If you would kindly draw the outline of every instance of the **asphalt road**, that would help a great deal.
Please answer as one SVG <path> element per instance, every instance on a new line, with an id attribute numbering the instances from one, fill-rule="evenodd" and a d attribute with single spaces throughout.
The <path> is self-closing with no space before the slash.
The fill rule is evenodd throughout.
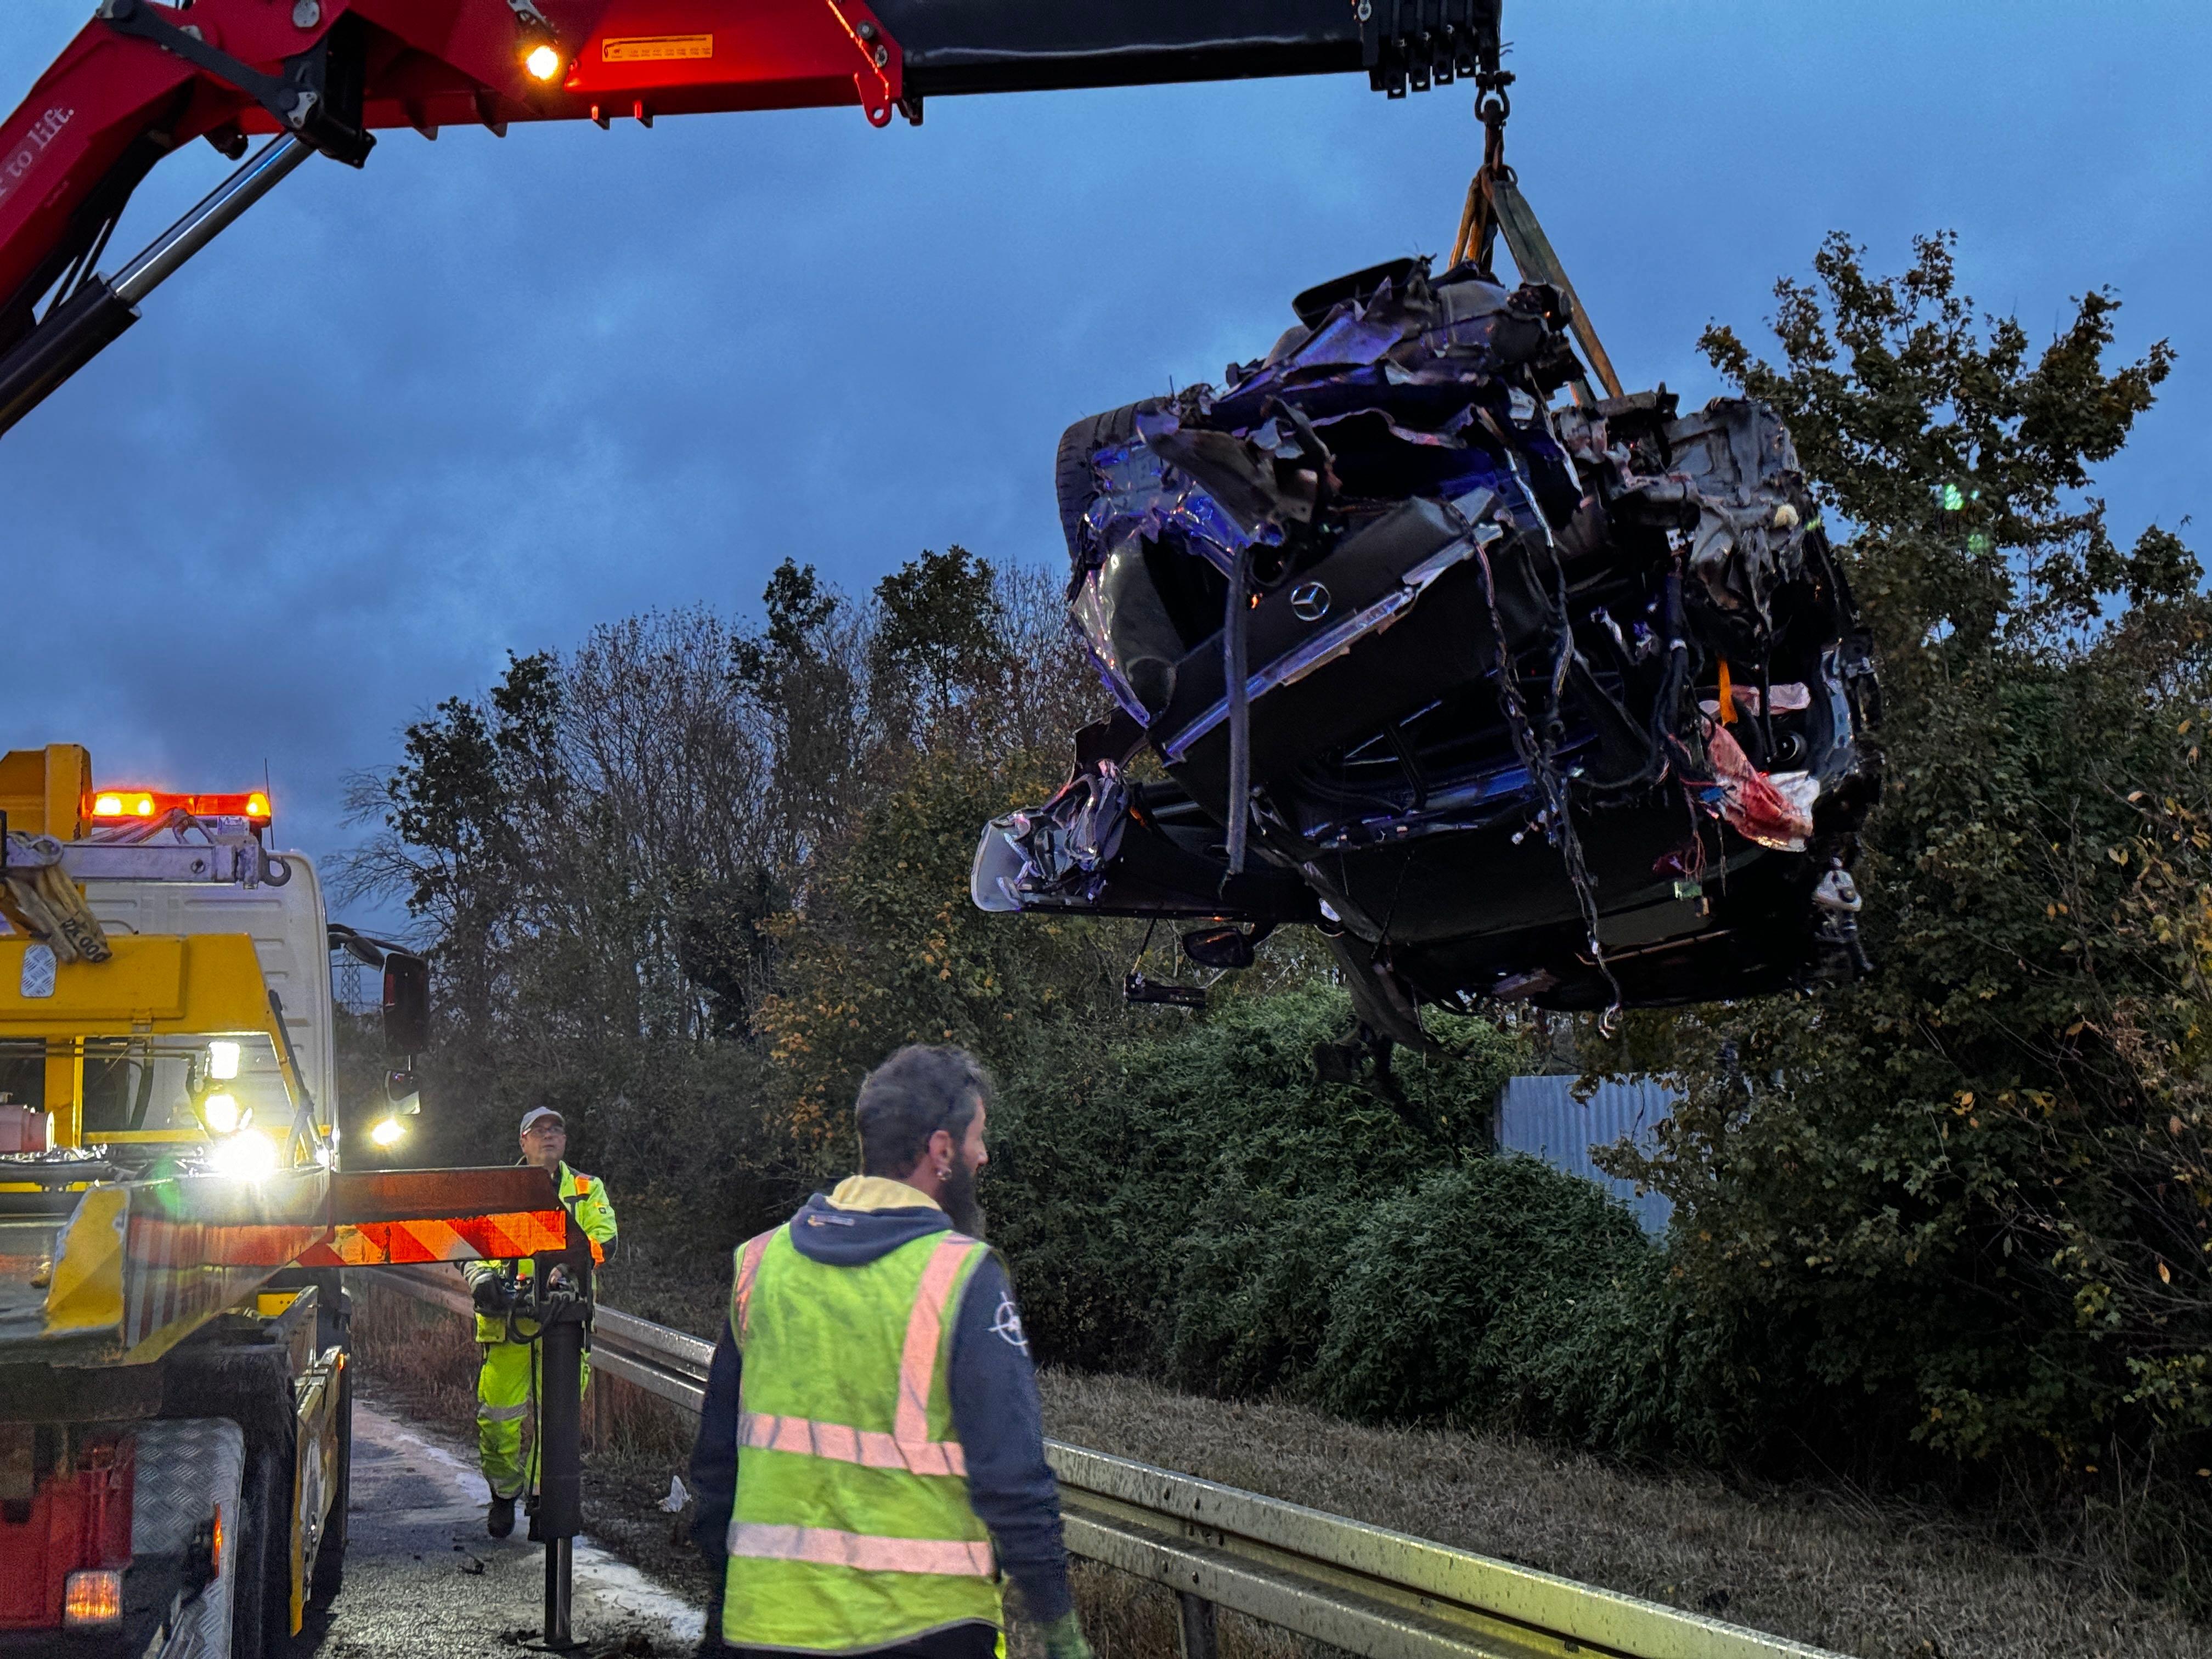
<path id="1" fill-rule="evenodd" d="M 492 1540 L 484 1531 L 485 1488 L 475 1468 L 409 1425 L 356 1400 L 349 1542 L 344 1586 L 326 1611 L 313 1612 L 284 1659 L 516 1659 L 517 1655 L 541 1651 L 544 1548 L 526 1542 L 521 1524 L 508 1540 Z M 691 1653 L 702 1629 L 701 1612 L 581 1538 L 574 1547 L 572 1626 L 579 1656 L 672 1656 Z"/>

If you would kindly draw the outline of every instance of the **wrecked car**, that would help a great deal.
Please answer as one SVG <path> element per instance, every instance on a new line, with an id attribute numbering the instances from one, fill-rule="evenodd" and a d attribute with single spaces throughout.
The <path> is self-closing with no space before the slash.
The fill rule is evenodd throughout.
<path id="1" fill-rule="evenodd" d="M 1465 1011 L 1485 999 L 1588 1011 L 1740 998 L 1861 972 L 1850 866 L 1880 775 L 1867 735 L 1879 712 L 1869 645 L 1781 420 L 1759 401 L 1723 398 L 1686 416 L 1666 391 L 1594 398 L 1568 337 L 1570 300 L 1557 289 L 1404 258 L 1320 285 L 1293 301 L 1297 321 L 1265 356 L 1204 384 L 1079 422 L 1061 441 L 1056 481 L 1072 562 L 1068 616 L 1116 708 L 1077 736 L 1074 774 L 1051 800 L 992 822 L 973 861 L 972 898 L 982 909 L 1192 919 L 1184 953 L 1206 969 L 1245 966 L 1260 936 L 1291 923 L 1317 928 L 1344 972 L 1360 1020 L 1375 1036 L 1418 1045 L 1424 1004 Z"/>

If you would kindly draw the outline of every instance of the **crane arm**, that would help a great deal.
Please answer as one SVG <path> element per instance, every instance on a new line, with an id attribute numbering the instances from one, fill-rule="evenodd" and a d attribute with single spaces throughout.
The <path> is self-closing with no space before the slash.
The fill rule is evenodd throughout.
<path id="1" fill-rule="evenodd" d="M 362 166 L 382 129 L 480 125 L 502 135 L 517 121 L 655 118 L 709 112 L 855 105 L 879 127 L 901 112 L 918 123 L 928 96 L 1356 71 L 1392 97 L 1497 66 L 1499 0 L 100 0 L 96 13 L 0 128 L 0 431 L 3 431 L 134 321 L 143 295 L 311 153 Z M 134 188 L 166 154 L 202 137 L 236 161 L 257 133 L 280 137 L 112 280 L 96 270 Z"/>

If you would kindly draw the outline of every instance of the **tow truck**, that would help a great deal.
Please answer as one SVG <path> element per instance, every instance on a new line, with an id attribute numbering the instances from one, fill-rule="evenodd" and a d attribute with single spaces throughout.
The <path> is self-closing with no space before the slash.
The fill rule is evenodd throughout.
<path id="1" fill-rule="evenodd" d="M 525 1168 L 405 1171 L 366 1157 L 414 1107 L 412 1054 L 426 1045 L 428 977 L 420 957 L 330 924 L 313 860 L 268 845 L 273 813 L 265 791 L 186 794 L 95 784 L 85 750 L 63 744 L 0 757 L 0 1651 L 198 1655 L 258 1659 L 301 1628 L 307 1607 L 337 1592 L 343 1572 L 351 1404 L 346 1267 L 527 1256 L 559 1267 L 580 1242 L 544 1173 Z M 389 1066 L 384 1086 L 341 1105 L 336 1088 L 332 946 L 380 955 Z"/>

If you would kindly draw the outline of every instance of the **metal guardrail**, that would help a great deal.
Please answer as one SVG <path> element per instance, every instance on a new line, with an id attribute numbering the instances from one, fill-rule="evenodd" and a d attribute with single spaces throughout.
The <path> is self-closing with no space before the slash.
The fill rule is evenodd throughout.
<path id="1" fill-rule="evenodd" d="M 1058 1477 L 1070 1552 L 1172 1588 L 1181 1598 L 1183 1659 L 1214 1659 L 1215 1608 L 1227 1608 L 1368 1659 L 1544 1659 L 1588 1654 L 1603 1659 L 1840 1659 L 1828 1651 L 1306 1507 L 1054 1440 L 1045 1443 Z M 702 1404 L 711 1344 L 604 1306 L 595 1310 L 592 1364 L 696 1413 Z M 441 1269 L 368 1269 L 373 1279 L 465 1315 L 473 1312 L 459 1281 Z"/>

